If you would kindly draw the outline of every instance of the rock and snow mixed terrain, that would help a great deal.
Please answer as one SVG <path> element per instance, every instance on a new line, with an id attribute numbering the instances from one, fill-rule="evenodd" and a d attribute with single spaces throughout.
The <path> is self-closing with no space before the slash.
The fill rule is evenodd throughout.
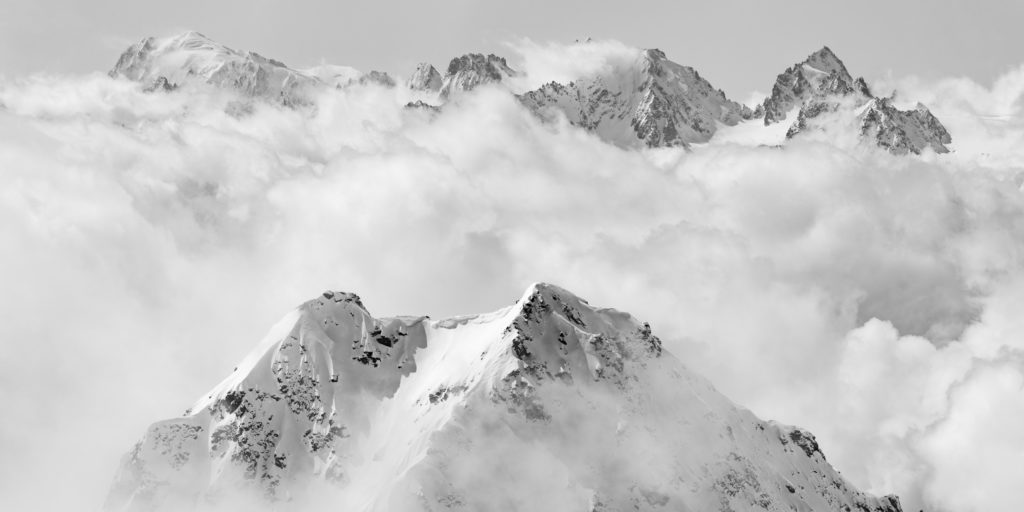
<path id="1" fill-rule="evenodd" d="M 321 86 L 342 87 L 354 83 L 373 83 L 393 87 L 396 82 L 385 73 L 374 71 L 364 74 L 350 67 L 325 64 L 301 70 L 291 68 L 279 61 L 251 52 L 243 52 L 229 48 L 195 31 L 189 31 L 175 36 L 162 38 L 148 37 L 133 45 L 124 52 L 108 75 L 114 77 L 123 77 L 146 84 L 149 89 L 173 90 L 179 86 L 192 83 L 202 83 L 236 90 L 246 96 L 277 101 L 286 105 L 297 105 L 307 103 L 312 92 Z"/>
<path id="2" fill-rule="evenodd" d="M 281 320 L 232 374 L 180 417 L 154 423 L 124 459 L 106 503 L 106 510 L 185 510 L 227 506 L 240 496 L 255 495 L 281 506 L 327 497 L 346 510 L 725 510 L 899 512 L 896 497 L 876 498 L 857 491 L 827 463 L 813 436 L 801 429 L 761 420 L 727 399 L 665 350 L 650 326 L 623 312 L 597 307 L 557 286 L 537 283 L 512 306 L 493 313 L 438 320 L 421 317 L 374 318 L 355 294 L 331 291 L 305 303 Z"/>
<path id="3" fill-rule="evenodd" d="M 951 139 L 949 133 L 924 105 L 918 103 L 914 110 L 906 111 L 895 108 L 889 98 L 875 98 L 863 78 L 854 79 L 843 64 L 828 47 L 824 47 L 801 62 L 793 65 L 778 76 L 769 97 L 757 109 L 757 114 L 763 114 L 764 123 L 768 125 L 786 120 L 790 112 L 798 109 L 798 118 L 788 130 L 787 137 L 792 137 L 816 125 L 815 120 L 840 110 L 853 111 L 862 136 L 895 153 L 921 153 L 926 147 L 938 153 L 946 153 Z"/>
<path id="4" fill-rule="evenodd" d="M 552 82 L 522 96 L 523 103 L 533 110 L 543 113 L 553 109 L 565 115 L 571 123 L 595 132 L 603 139 L 621 146 L 645 145 L 649 147 L 684 146 L 709 140 L 721 124 L 730 126 L 751 118 L 752 112 L 749 108 L 728 99 L 722 91 L 715 88 L 694 69 L 671 61 L 659 50 L 645 50 L 633 62 L 623 67 L 565 84 Z"/>
<path id="5" fill-rule="evenodd" d="M 623 147 L 684 147 L 707 142 L 722 128 L 756 120 L 768 126 L 795 118 L 787 132 L 787 139 L 835 121 L 854 123 L 861 137 L 895 153 L 947 152 L 951 137 L 939 120 L 920 104 L 912 111 L 897 110 L 890 99 L 873 97 L 863 78 L 854 79 L 827 46 L 779 74 L 770 96 L 755 110 L 729 99 L 692 68 L 671 61 L 658 49 L 640 51 L 632 62 L 609 67 L 567 83 L 552 82 L 519 95 L 522 104 L 543 118 L 562 115 L 574 125 L 593 132 L 606 141 Z M 377 70 L 364 74 L 348 67 L 324 65 L 300 71 L 254 53 L 234 51 L 194 31 L 167 38 L 147 38 L 126 50 L 109 74 L 141 82 L 151 89 L 171 90 L 189 81 L 237 89 L 246 96 L 270 99 L 289 105 L 307 104 L 312 90 L 324 86 L 343 87 L 353 83 L 395 86 L 395 79 Z M 422 62 L 404 84 L 415 96 L 409 106 L 434 107 L 485 84 L 503 84 L 520 75 L 500 56 L 471 53 L 452 59 L 443 77 L 432 65 Z"/>

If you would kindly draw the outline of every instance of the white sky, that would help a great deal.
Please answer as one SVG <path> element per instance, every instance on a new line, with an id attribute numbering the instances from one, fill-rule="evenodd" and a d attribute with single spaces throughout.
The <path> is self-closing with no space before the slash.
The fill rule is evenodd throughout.
<path id="1" fill-rule="evenodd" d="M 154 2 L 115 0 L 0 0 L 0 74 L 11 76 L 33 71 L 72 72 L 106 71 L 127 45 L 147 35 L 166 35 L 193 28 L 231 47 L 256 51 L 297 67 L 326 62 L 407 75 L 418 61 L 428 61 L 442 69 L 452 57 L 472 50 L 510 54 L 502 43 L 522 36 L 539 41 L 569 41 L 585 37 L 617 39 L 632 46 L 662 48 L 672 60 L 693 66 L 732 97 L 743 101 L 752 91 L 768 91 L 777 73 L 827 43 L 855 74 L 872 80 L 886 77 L 889 71 L 898 76 L 917 75 L 927 79 L 948 76 L 967 76 L 985 84 L 1022 61 L 1024 2 L 1001 0 L 875 0 L 845 1 L 795 0 L 775 3 L 756 0 L 691 1 L 669 0 L 638 1 L 528 0 L 501 2 L 468 0 L 343 2 L 319 0 L 183 0 Z"/>

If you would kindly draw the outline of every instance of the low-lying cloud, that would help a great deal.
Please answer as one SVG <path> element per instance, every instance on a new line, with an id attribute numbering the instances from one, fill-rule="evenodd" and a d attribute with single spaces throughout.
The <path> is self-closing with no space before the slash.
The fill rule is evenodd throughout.
<path id="1" fill-rule="evenodd" d="M 927 83 L 911 79 L 884 83 L 928 104 L 954 135 L 953 154 L 898 157 L 873 148 L 795 139 L 783 149 L 726 143 L 682 150 L 623 151 L 564 123 L 543 124 L 503 91 L 487 88 L 460 98 L 438 114 L 405 108 L 404 91 L 371 86 L 324 92 L 313 108 L 292 110 L 258 102 L 240 110 L 231 93 L 198 87 L 144 94 L 139 86 L 101 76 L 36 76 L 0 82 L 0 282 L 4 283 L 0 393 L 6 412 L 0 428 L 0 491 L 7 510 L 76 509 L 101 501 L 119 458 L 150 421 L 179 413 L 223 376 L 285 311 L 326 288 L 359 292 L 373 314 L 460 314 L 492 310 L 513 302 L 530 281 L 554 281 L 595 303 L 627 310 L 650 323 L 671 350 L 732 398 L 761 416 L 806 427 L 817 435 L 830 462 L 866 491 L 901 494 L 906 510 L 1015 511 L 1024 426 L 1024 202 L 1021 197 L 1024 75 L 1018 68 L 989 87 L 961 79 Z M 520 43 L 524 69 L 546 79 L 559 69 L 550 45 Z M 604 60 L 574 46 L 575 73 L 600 69 Z M 612 64 L 630 52 L 619 43 L 600 43 Z"/>

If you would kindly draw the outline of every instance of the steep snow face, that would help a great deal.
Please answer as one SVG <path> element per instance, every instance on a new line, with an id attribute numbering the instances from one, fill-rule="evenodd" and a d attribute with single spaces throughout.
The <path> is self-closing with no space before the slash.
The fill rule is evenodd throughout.
<path id="1" fill-rule="evenodd" d="M 715 88 L 694 69 L 668 60 L 663 52 L 655 49 L 642 52 L 634 63 L 608 72 L 583 78 L 565 85 L 553 82 L 521 96 L 523 104 L 544 116 L 557 112 L 565 115 L 570 122 L 593 132 L 605 140 L 624 147 L 643 145 L 650 147 L 683 146 L 709 140 L 721 124 L 732 126 L 753 115 L 749 108 L 727 99 L 722 91 Z"/>
<path id="2" fill-rule="evenodd" d="M 407 82 L 407 87 L 415 91 L 434 93 L 439 93 L 442 86 L 442 78 L 440 74 L 434 66 L 427 63 L 420 63 Z"/>
<path id="3" fill-rule="evenodd" d="M 904 111 L 895 108 L 889 99 L 874 97 L 863 78 L 853 79 L 843 64 L 827 46 L 794 65 L 778 76 L 770 97 L 755 111 L 755 115 L 763 115 L 765 126 L 783 121 L 795 108 L 799 108 L 797 120 L 788 128 L 787 139 L 821 125 L 826 125 L 844 116 L 832 115 L 840 111 L 857 111 L 856 121 L 864 139 L 898 154 L 914 153 L 919 154 L 928 148 L 938 153 L 949 152 L 945 145 L 951 143 L 951 136 L 942 124 L 924 105 L 918 104 L 914 110 Z"/>
<path id="4" fill-rule="evenodd" d="M 270 98 L 290 104 L 301 97 L 304 88 L 315 86 L 321 83 L 315 78 L 292 69 L 277 61 L 252 52 L 239 52 L 216 42 L 197 32 L 186 32 L 176 36 L 161 38 L 149 37 L 129 47 L 121 56 L 109 74 L 114 77 L 121 76 L 137 81 L 149 84 L 161 79 L 165 82 L 176 86 L 191 82 L 202 82 L 216 86 L 233 88 L 248 96 Z"/>
<path id="5" fill-rule="evenodd" d="M 452 59 L 444 76 L 440 90 L 441 99 L 448 99 L 462 92 L 468 91 L 483 84 L 499 83 L 506 79 L 517 75 L 516 71 L 509 67 L 505 59 L 492 54 L 486 55 L 471 53 Z"/>
<path id="6" fill-rule="evenodd" d="M 155 423 L 124 459 L 106 503 L 107 510 L 182 510 L 228 505 L 235 497 L 253 494 L 279 506 L 327 496 L 348 510 L 802 510 L 900 511 L 896 497 L 874 498 L 852 488 L 826 461 L 810 432 L 758 419 L 729 401 L 664 350 L 649 326 L 624 312 L 596 307 L 555 285 L 532 285 L 515 305 L 493 313 L 440 320 L 417 317 L 373 319 L 356 295 L 328 291 L 285 317 L 235 371 L 181 417 Z"/>

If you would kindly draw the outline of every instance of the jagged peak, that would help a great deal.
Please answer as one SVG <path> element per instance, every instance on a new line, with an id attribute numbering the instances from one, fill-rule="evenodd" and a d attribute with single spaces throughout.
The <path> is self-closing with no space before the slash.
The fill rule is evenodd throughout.
<path id="1" fill-rule="evenodd" d="M 505 72 L 505 74 L 514 74 L 514 70 L 509 67 L 505 58 L 493 54 L 469 53 L 458 57 L 452 58 L 447 69 L 447 75 L 453 75 L 461 71 L 472 70 L 482 73 L 493 78 L 500 78 L 501 72 Z"/>
<path id="2" fill-rule="evenodd" d="M 426 62 L 421 62 L 416 66 L 415 73 L 427 73 L 429 74 L 438 73 L 437 69 L 431 64 Z"/>
<path id="3" fill-rule="evenodd" d="M 643 51 L 644 57 L 651 60 L 662 60 L 667 59 L 665 52 L 656 48 L 651 49 L 647 49 Z"/>
<path id="4" fill-rule="evenodd" d="M 431 64 L 423 62 L 418 64 L 415 70 L 408 80 L 406 85 L 411 89 L 421 91 L 438 92 L 442 85 L 442 78 L 438 70 Z"/>
<path id="5" fill-rule="evenodd" d="M 844 64 L 828 46 L 823 46 L 822 48 L 811 54 L 804 60 L 802 64 L 808 65 L 814 68 L 827 73 L 834 72 L 839 72 L 846 76 L 850 76 Z"/>

